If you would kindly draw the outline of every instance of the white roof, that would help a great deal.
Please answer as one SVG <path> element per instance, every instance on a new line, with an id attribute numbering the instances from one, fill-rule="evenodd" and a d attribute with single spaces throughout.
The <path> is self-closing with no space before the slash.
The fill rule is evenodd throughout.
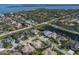
<path id="1" fill-rule="evenodd" d="M 69 50 L 66 54 L 67 55 L 73 55 L 74 53 L 74 51 L 73 50 Z"/>
<path id="2" fill-rule="evenodd" d="M 53 37 L 54 38 L 55 37 L 56 39 L 56 34 L 57 33 L 46 30 L 45 32 L 44 30 L 44 35 L 48 37 Z"/>
<path id="3" fill-rule="evenodd" d="M 5 50 L 5 48 L 0 48 L 0 52 Z"/>
<path id="4" fill-rule="evenodd" d="M 52 37 L 52 34 L 51 36 L 52 32 L 50 31 L 44 31 L 44 34 L 49 37 Z"/>

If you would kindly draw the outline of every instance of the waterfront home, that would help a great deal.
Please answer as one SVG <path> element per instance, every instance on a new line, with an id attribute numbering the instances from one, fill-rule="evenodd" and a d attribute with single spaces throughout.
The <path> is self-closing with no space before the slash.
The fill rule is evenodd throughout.
<path id="1" fill-rule="evenodd" d="M 79 42 L 78 42 L 71 41 L 67 43 L 66 46 L 69 46 L 70 49 L 74 51 L 75 51 L 79 50 Z"/>
<path id="2" fill-rule="evenodd" d="M 57 35 L 55 32 L 51 32 L 51 31 L 50 31 L 47 30 L 43 31 L 44 35 L 50 38 L 52 38 L 56 39 Z"/>

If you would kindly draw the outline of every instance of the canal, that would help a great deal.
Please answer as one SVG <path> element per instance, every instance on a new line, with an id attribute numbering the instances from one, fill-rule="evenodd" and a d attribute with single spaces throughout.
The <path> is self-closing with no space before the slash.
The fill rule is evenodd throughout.
<path id="1" fill-rule="evenodd" d="M 78 34 L 74 34 L 61 30 L 50 26 L 46 26 L 44 30 L 49 30 L 53 32 L 53 31 L 60 35 L 62 35 L 66 37 L 68 37 L 74 40 L 78 40 L 79 42 L 79 35 Z"/>

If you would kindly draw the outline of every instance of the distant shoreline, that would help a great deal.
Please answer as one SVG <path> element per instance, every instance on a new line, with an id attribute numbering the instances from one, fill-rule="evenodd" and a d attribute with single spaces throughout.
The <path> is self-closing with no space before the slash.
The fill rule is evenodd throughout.
<path id="1" fill-rule="evenodd" d="M 79 9 L 79 4 L 0 4 L 0 13 L 6 13 L 15 12 L 26 11 L 40 8 L 53 9 L 61 9 L 59 10 L 64 9 Z"/>

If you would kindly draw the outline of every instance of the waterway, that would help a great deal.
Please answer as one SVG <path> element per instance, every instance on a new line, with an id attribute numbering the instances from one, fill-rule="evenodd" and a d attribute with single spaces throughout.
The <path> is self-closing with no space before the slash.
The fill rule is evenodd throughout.
<path id="1" fill-rule="evenodd" d="M 49 26 L 45 28 L 45 30 L 49 30 L 53 32 L 55 32 L 60 35 L 62 35 L 66 37 L 68 37 L 74 40 L 78 40 L 79 42 L 79 35 L 70 33 L 56 28 Z"/>

